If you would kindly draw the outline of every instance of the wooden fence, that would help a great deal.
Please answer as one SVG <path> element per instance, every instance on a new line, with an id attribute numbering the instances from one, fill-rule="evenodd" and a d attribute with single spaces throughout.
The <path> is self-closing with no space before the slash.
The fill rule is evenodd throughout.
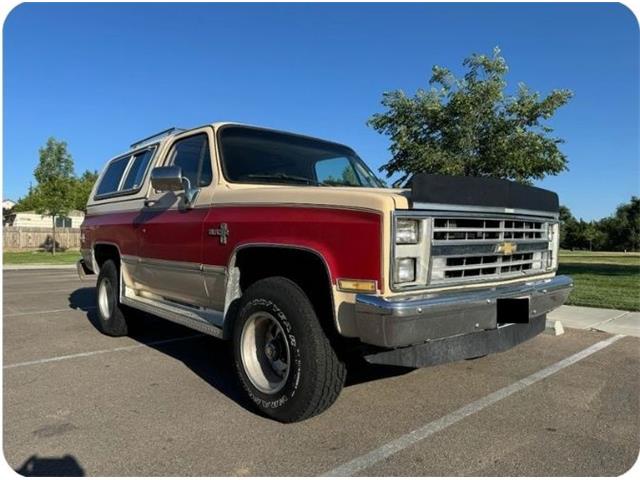
<path id="1" fill-rule="evenodd" d="M 52 245 L 52 229 L 39 227 L 19 227 L 3 226 L 3 247 L 5 251 L 36 250 L 41 249 L 50 250 Z M 62 249 L 80 249 L 80 228 L 56 228 L 56 247 Z"/>

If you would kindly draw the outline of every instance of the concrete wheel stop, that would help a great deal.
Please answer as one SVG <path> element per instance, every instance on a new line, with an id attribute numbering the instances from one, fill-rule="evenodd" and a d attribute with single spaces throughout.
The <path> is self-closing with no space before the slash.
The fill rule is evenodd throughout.
<path id="1" fill-rule="evenodd" d="M 546 323 L 545 333 L 547 334 L 556 336 L 564 334 L 564 328 L 562 322 L 558 320 L 550 320 L 548 319 Z"/>

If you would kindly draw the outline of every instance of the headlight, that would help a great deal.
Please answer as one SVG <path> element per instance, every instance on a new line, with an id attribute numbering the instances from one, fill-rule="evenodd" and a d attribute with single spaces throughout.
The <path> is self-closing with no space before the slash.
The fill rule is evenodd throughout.
<path id="1" fill-rule="evenodd" d="M 396 225 L 396 229 L 395 240 L 396 244 L 416 244 L 418 241 L 418 221 L 410 219 L 397 219 Z"/>
<path id="2" fill-rule="evenodd" d="M 394 279 L 395 283 L 400 283 L 411 282 L 415 280 L 416 270 L 416 258 L 397 258 L 395 265 Z"/>

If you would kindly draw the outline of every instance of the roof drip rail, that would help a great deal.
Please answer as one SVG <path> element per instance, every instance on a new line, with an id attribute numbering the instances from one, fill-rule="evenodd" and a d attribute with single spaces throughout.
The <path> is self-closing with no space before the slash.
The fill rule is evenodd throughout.
<path id="1" fill-rule="evenodd" d="M 145 144 L 151 143 L 151 141 L 159 140 L 160 139 L 173 134 L 182 132 L 186 131 L 186 129 L 174 127 L 167 129 L 150 136 L 146 137 L 131 144 L 130 148 L 132 149 L 136 148 Z"/>

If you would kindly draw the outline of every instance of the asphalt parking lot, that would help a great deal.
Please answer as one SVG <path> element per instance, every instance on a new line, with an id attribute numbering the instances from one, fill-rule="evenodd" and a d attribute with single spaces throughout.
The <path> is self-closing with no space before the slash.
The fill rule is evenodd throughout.
<path id="1" fill-rule="evenodd" d="M 141 314 L 130 337 L 112 338 L 101 335 L 94 326 L 94 279 L 80 281 L 73 270 L 4 271 L 3 360 L 3 446 L 6 463 L 23 474 L 116 476 L 179 475 L 321 475 L 325 474 L 447 476 L 452 475 L 497 476 L 514 475 L 547 476 L 620 475 L 635 463 L 639 450 L 640 339 L 573 329 L 558 337 L 544 334 L 507 352 L 474 360 L 412 371 L 377 367 L 361 368 L 349 375 L 348 384 L 334 406 L 323 415 L 298 424 L 282 425 L 253 413 L 236 383 L 226 343 L 170 323 Z"/>

